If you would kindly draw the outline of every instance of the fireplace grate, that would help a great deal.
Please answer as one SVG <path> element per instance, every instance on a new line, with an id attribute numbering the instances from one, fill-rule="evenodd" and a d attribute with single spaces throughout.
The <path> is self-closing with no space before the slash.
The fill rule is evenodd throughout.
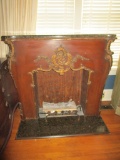
<path id="1" fill-rule="evenodd" d="M 79 105 L 77 106 L 74 101 L 70 99 L 68 102 L 51 103 L 47 102 L 43 102 L 43 107 L 41 108 L 39 108 L 39 118 L 43 118 L 54 117 L 58 117 L 73 116 L 77 116 L 84 115 L 82 109 L 83 108 Z"/>

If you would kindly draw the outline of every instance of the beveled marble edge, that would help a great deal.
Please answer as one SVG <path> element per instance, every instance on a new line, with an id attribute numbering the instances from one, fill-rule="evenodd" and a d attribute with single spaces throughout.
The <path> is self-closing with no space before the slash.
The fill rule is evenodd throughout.
<path id="1" fill-rule="evenodd" d="M 1 40 L 4 41 L 8 39 L 10 40 L 25 39 L 79 39 L 83 38 L 81 39 L 86 39 L 90 38 L 93 39 L 91 38 L 100 39 L 102 38 L 107 39 L 116 39 L 116 35 L 114 34 L 76 34 L 76 35 L 74 34 L 72 35 L 17 35 L 3 36 L 2 35 Z"/>

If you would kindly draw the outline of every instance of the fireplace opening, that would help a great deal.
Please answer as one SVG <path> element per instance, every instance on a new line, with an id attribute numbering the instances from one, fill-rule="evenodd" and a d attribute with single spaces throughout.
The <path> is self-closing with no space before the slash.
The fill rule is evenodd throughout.
<path id="1" fill-rule="evenodd" d="M 39 118 L 44 118 L 48 117 L 46 118 L 52 117 L 56 117 L 71 116 L 77 116 L 84 115 L 82 109 L 80 105 L 77 106 L 74 101 L 71 100 L 67 102 L 51 103 L 47 102 L 43 102 L 43 107 L 41 108 L 39 108 Z"/>
<path id="2" fill-rule="evenodd" d="M 84 111 L 87 99 L 87 90 L 88 86 L 90 83 L 90 70 L 81 68 L 80 70 L 74 71 L 70 69 L 70 70 L 66 72 L 62 75 L 59 74 L 53 70 L 46 72 L 40 71 L 34 72 L 33 77 L 35 87 L 34 88 L 36 107 L 38 118 L 53 117 L 71 116 L 84 115 Z"/>

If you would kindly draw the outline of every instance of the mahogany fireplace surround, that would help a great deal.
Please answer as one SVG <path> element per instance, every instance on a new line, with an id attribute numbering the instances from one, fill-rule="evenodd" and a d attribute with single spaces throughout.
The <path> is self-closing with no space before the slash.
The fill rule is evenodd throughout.
<path id="1" fill-rule="evenodd" d="M 111 43 L 116 39 L 116 35 L 72 35 L 50 36 L 32 35 L 24 36 L 2 36 L 2 40 L 9 46 L 9 51 L 7 60 L 1 64 L 0 71 L 0 155 L 3 151 L 11 134 L 14 112 L 17 106 L 20 108 L 21 120 L 17 135 L 17 139 L 26 138 L 45 137 L 58 136 L 86 134 L 91 134 L 109 133 L 109 132 L 102 119 L 100 116 L 100 112 L 99 108 L 101 104 L 101 98 L 105 82 L 112 64 L 112 53 L 110 49 Z M 52 113 L 56 104 L 57 104 L 57 115 L 56 113 L 56 109 L 53 115 Z M 50 104 L 46 111 L 44 104 Z M 67 106 L 69 103 L 72 104 L 72 108 Z M 82 107 L 82 116 L 80 110 Z"/>
<path id="2" fill-rule="evenodd" d="M 77 106 L 81 106 L 85 116 L 99 116 L 99 109 L 101 102 L 101 98 L 105 82 L 110 69 L 112 64 L 112 53 L 110 49 L 111 42 L 115 41 L 116 35 L 74 35 L 52 36 L 29 35 L 27 36 L 3 36 L 2 39 L 5 43 L 9 45 L 10 52 L 8 56 L 8 61 L 9 71 L 13 79 L 15 86 L 17 89 L 21 105 L 20 106 L 22 120 L 27 119 L 35 119 L 39 117 L 39 109 L 43 107 L 43 102 L 57 103 L 61 102 L 67 102 L 72 99 L 76 104 Z"/>

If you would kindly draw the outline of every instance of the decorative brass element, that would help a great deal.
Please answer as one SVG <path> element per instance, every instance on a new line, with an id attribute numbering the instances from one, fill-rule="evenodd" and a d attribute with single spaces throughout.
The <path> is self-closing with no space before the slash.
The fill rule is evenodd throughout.
<path id="1" fill-rule="evenodd" d="M 79 59 L 83 61 L 83 60 L 87 60 L 88 61 L 89 59 L 84 57 L 80 55 L 78 55 L 73 58 L 72 59 L 72 55 L 65 50 L 61 45 L 55 52 L 57 54 L 54 54 L 51 58 L 51 59 L 45 56 L 39 56 L 33 61 L 36 63 L 38 63 L 41 59 L 42 61 L 42 59 L 46 61 L 48 65 L 48 69 L 44 69 L 40 63 L 39 65 L 40 67 L 35 70 L 32 70 L 34 71 L 27 73 L 30 74 L 32 77 L 32 82 L 31 87 L 35 87 L 33 74 L 36 72 L 40 71 L 44 71 L 44 72 L 53 70 L 61 75 L 64 75 L 64 73 L 71 69 L 71 70 L 76 71 L 82 70 L 83 69 L 88 71 L 89 73 L 88 84 L 87 82 L 88 86 L 90 83 L 91 85 L 90 76 L 93 71 L 93 70 L 90 69 L 82 65 L 82 62 L 78 68 L 76 68 L 74 67 L 74 63 L 78 61 Z"/>
<path id="2" fill-rule="evenodd" d="M 11 70 L 11 64 L 13 60 L 15 63 L 16 59 L 15 61 L 14 48 L 14 46 L 11 40 L 7 39 L 6 38 L 5 42 L 9 47 L 10 53 L 7 55 L 8 59 L 8 68 L 10 72 L 10 74 L 14 82 L 16 88 L 17 88 L 16 84 L 14 80 L 14 77 Z M 6 68 L 5 67 L 5 69 L 6 69 Z"/>
<path id="3" fill-rule="evenodd" d="M 89 75 L 87 84 L 90 85 L 91 83 L 90 79 L 91 73 L 94 71 L 90 70 L 89 71 Z"/>
<path id="4" fill-rule="evenodd" d="M 109 61 L 110 62 L 110 66 L 112 66 L 112 56 L 113 52 L 110 50 L 110 46 L 112 42 L 114 42 L 115 39 L 109 39 L 107 42 L 107 44 L 106 49 L 105 49 L 107 53 L 105 57 L 105 59 Z"/>
<path id="5" fill-rule="evenodd" d="M 76 57 L 72 58 L 72 55 L 65 50 L 61 45 L 55 52 L 57 54 L 54 54 L 51 58 L 51 59 L 47 57 L 43 56 L 38 56 L 37 59 L 34 60 L 35 63 L 41 60 L 42 59 L 44 59 L 47 63 L 49 67 L 47 68 L 49 69 L 44 69 L 41 65 L 42 64 L 38 64 L 41 66 L 38 68 L 36 69 L 38 70 L 34 70 L 31 72 L 44 71 L 49 71 L 53 70 L 60 74 L 60 75 L 64 75 L 64 73 L 71 69 L 74 71 L 77 71 L 83 69 L 91 70 L 87 68 L 81 64 L 81 66 L 77 68 L 74 68 L 74 63 L 77 62 L 78 59 L 83 60 L 81 61 L 86 60 L 90 60 L 82 56 L 78 55 Z"/>
<path id="6" fill-rule="evenodd" d="M 60 46 L 55 52 L 57 54 L 54 54 L 51 58 L 50 60 L 48 57 L 42 56 L 38 56 L 36 60 L 34 60 L 34 62 L 38 62 L 39 60 L 43 59 L 48 63 L 49 67 L 48 69 L 43 69 L 41 65 L 40 65 L 39 69 L 36 70 L 47 71 L 49 71 L 53 69 L 53 70 L 57 72 L 61 75 L 62 75 L 66 72 L 71 68 L 72 58 L 71 54 L 67 52 L 64 48 Z"/>
<path id="7" fill-rule="evenodd" d="M 33 88 L 35 87 L 34 81 L 33 74 L 35 71 L 30 72 L 27 74 L 30 74 L 32 78 L 32 82 L 30 86 Z M 37 72 L 37 71 L 36 70 L 36 72 Z"/>
<path id="8" fill-rule="evenodd" d="M 9 46 L 10 52 L 8 56 L 9 60 L 8 67 L 11 71 L 11 61 L 15 61 L 14 52 L 14 48 L 13 44 L 11 40 L 7 39 L 6 41 L 5 39 L 5 43 Z"/>
<path id="9" fill-rule="evenodd" d="M 44 56 L 38 56 L 34 61 L 35 63 L 43 59 L 44 60 L 46 61 L 49 66 L 49 68 L 47 69 L 43 69 L 43 68 L 40 63 L 39 65 L 40 65 L 38 69 L 36 70 L 40 71 L 40 70 L 43 71 L 51 71 L 52 67 L 51 61 L 48 57 Z M 35 72 L 37 71 L 35 70 L 31 72 Z"/>
<path id="10" fill-rule="evenodd" d="M 89 59 L 84 57 L 80 55 L 77 55 L 73 60 L 74 63 L 77 62 L 78 59 L 84 60 L 88 61 Z"/>
<path id="11" fill-rule="evenodd" d="M 70 53 L 67 52 L 64 48 L 60 46 L 55 52 L 56 54 L 52 56 L 51 60 L 52 64 L 52 69 L 57 72 L 61 75 L 62 75 L 66 72 L 71 68 L 72 57 Z"/>

